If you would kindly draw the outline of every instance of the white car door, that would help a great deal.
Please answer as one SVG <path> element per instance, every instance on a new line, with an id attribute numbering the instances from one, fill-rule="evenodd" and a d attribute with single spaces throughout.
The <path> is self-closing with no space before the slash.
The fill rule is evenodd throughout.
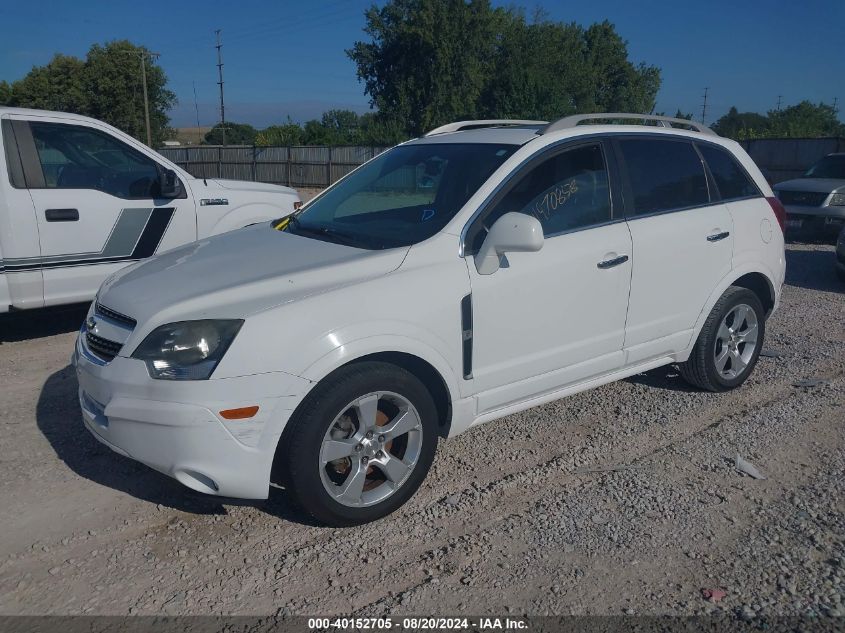
<path id="1" fill-rule="evenodd" d="M 0 312 L 4 312 L 12 306 L 19 309 L 43 307 L 43 284 L 40 263 L 40 250 L 37 223 L 32 201 L 26 186 L 20 156 L 15 138 L 15 128 L 20 126 L 7 118 L 3 118 L 2 125 L 3 152 L 0 152 Z"/>
<path id="2" fill-rule="evenodd" d="M 621 366 L 632 252 L 630 235 L 624 220 L 613 212 L 606 157 L 603 142 L 593 141 L 551 150 L 530 162 L 506 185 L 469 228 L 465 243 L 468 254 L 476 252 L 491 224 L 504 213 L 516 211 L 537 217 L 544 229 L 544 244 L 538 252 L 508 254 L 506 263 L 492 275 L 479 275 L 472 256 L 466 258 L 471 280 L 472 325 L 471 378 L 478 401 L 478 414 L 501 408 L 613 370 Z"/>
<path id="3" fill-rule="evenodd" d="M 628 365 L 686 350 L 690 343 L 694 325 L 709 296 L 732 267 L 733 224 L 729 209 L 721 202 L 711 203 L 704 163 L 692 142 L 683 137 L 642 136 L 621 138 L 616 141 L 626 193 L 628 221 L 633 241 L 634 259 L 625 341 Z"/>
<path id="4" fill-rule="evenodd" d="M 24 163 L 29 190 L 35 208 L 40 242 L 40 261 L 43 277 L 45 306 L 92 299 L 105 277 L 128 263 L 196 239 L 196 213 L 193 200 L 185 190 L 178 199 L 158 197 L 159 164 L 147 154 L 103 130 L 76 122 L 70 124 L 58 119 L 40 118 L 29 120 L 26 132 L 18 141 L 23 156 L 31 156 Z"/>

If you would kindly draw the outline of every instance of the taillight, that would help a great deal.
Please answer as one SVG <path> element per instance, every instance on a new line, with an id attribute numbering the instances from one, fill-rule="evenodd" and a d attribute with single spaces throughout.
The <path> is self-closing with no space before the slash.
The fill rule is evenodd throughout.
<path id="1" fill-rule="evenodd" d="M 782 232 L 785 232 L 786 211 L 779 199 L 775 197 L 767 197 L 766 199 L 771 207 L 777 220 Z"/>

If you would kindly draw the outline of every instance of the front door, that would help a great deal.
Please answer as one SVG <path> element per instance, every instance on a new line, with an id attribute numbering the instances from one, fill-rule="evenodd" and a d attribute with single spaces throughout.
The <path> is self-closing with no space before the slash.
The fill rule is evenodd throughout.
<path id="1" fill-rule="evenodd" d="M 59 120 L 41 119 L 29 122 L 30 137 L 24 141 L 32 144 L 38 163 L 28 165 L 27 181 L 34 206 L 39 230 L 41 266 L 43 272 L 45 306 L 91 299 L 105 278 L 129 262 L 148 257 L 160 251 L 196 239 L 195 209 L 191 198 L 163 199 L 158 196 L 158 165 L 154 159 L 103 130 L 84 125 L 63 123 Z"/>
<path id="2" fill-rule="evenodd" d="M 488 227 L 506 212 L 517 211 L 538 217 L 544 230 L 544 244 L 537 253 L 508 253 L 505 265 L 491 275 L 479 275 L 472 257 L 466 259 L 471 278 L 472 298 L 472 379 L 480 413 L 491 411 L 609 372 L 621 366 L 632 257 L 631 240 L 626 223 L 613 215 L 605 151 L 602 142 L 592 142 L 554 151 L 529 162 L 477 220 Z M 483 228 L 468 233 L 469 251 L 475 251 L 487 233 Z"/>

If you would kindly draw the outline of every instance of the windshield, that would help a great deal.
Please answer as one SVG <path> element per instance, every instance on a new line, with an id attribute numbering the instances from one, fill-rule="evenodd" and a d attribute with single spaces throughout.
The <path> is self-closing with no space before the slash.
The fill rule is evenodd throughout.
<path id="1" fill-rule="evenodd" d="M 841 179 L 845 179 L 845 155 L 830 155 L 823 158 L 812 166 L 804 175 L 805 178 L 818 178 Z"/>
<path id="2" fill-rule="evenodd" d="M 384 249 L 415 244 L 436 234 L 449 222 L 471 196 L 518 147 L 514 145 L 425 143 L 397 147 L 382 154 L 344 179 L 331 189 L 308 205 L 288 222 L 286 230 L 292 233 L 367 249 Z"/>

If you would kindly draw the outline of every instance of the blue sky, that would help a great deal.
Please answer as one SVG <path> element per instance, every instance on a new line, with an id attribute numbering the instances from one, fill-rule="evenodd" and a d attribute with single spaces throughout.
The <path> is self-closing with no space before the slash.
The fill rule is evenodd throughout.
<path id="1" fill-rule="evenodd" d="M 222 28 L 227 119 L 262 126 L 282 121 L 289 115 L 298 122 L 315 117 L 328 108 L 368 109 L 368 100 L 344 51 L 363 36 L 364 12 L 371 0 L 206 1 L 114 0 L 44 1 L 4 2 L 0 9 L 0 79 L 16 80 L 57 52 L 83 57 L 91 43 L 125 38 L 161 53 L 160 60 L 181 103 L 171 113 L 173 126 L 195 126 L 193 85 L 196 89 L 201 125 L 213 124 L 218 118 L 214 29 Z M 541 5 L 553 19 L 584 24 L 609 19 L 629 43 L 630 58 L 662 67 L 663 81 L 657 108 L 673 115 L 677 107 L 700 116 L 703 88 L 709 86 L 707 121 L 712 122 L 734 104 L 741 110 L 764 111 L 775 107 L 779 94 L 785 106 L 806 99 L 831 103 L 837 97 L 841 113 L 845 105 L 845 0 L 712 0 L 686 3 L 637 0 L 494 3 L 525 5 L 529 12 Z"/>

